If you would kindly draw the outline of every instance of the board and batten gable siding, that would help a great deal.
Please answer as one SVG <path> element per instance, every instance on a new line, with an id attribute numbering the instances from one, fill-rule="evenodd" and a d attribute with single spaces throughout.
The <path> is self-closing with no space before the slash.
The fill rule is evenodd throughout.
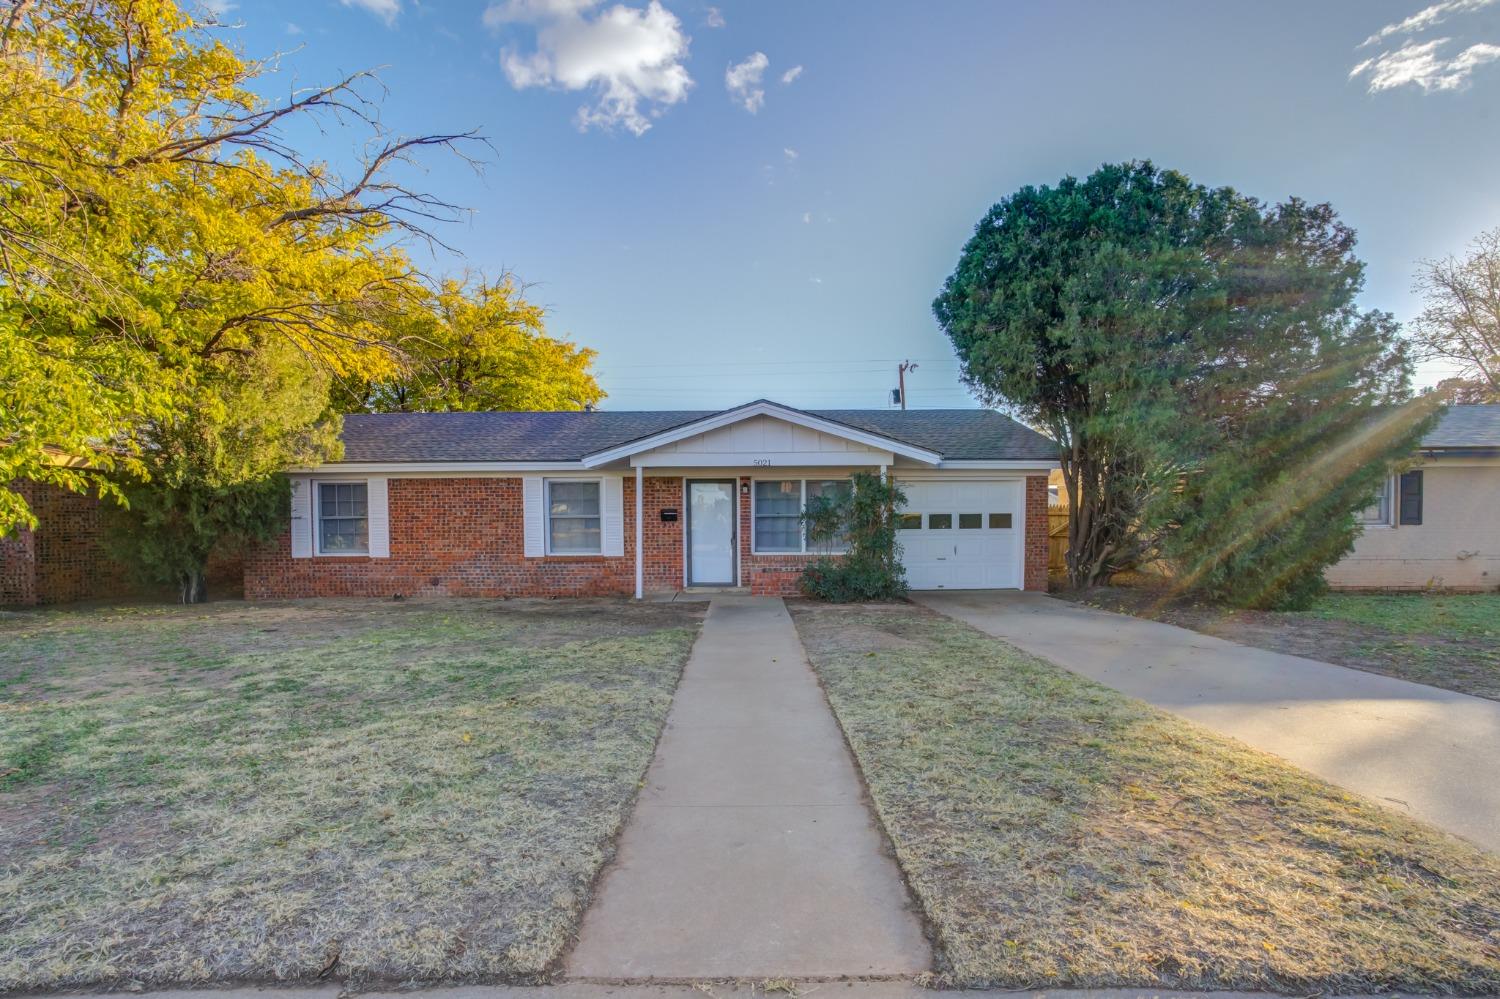
<path id="1" fill-rule="evenodd" d="M 633 463 L 647 466 L 700 465 L 746 466 L 758 459 L 776 464 L 813 466 L 835 464 L 855 466 L 890 464 L 894 458 L 891 452 L 877 450 L 839 436 L 790 423 L 770 416 L 760 415 L 655 448 L 633 457 Z"/>

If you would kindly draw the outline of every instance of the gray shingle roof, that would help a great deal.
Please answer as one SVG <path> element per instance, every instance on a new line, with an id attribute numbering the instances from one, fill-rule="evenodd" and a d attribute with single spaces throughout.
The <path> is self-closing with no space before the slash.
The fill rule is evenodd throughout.
<path id="1" fill-rule="evenodd" d="M 1436 427 L 1423 438 L 1422 446 L 1433 448 L 1500 448 L 1500 404 L 1453 405 L 1444 413 Z"/>
<path id="2" fill-rule="evenodd" d="M 523 412 L 356 414 L 344 417 L 343 435 L 345 462 L 577 461 L 585 456 L 714 415 L 718 411 L 603 411 L 595 412 Z M 947 460 L 1055 460 L 1055 446 L 1046 438 L 999 413 L 986 410 L 823 410 L 806 413 L 937 452 Z"/>

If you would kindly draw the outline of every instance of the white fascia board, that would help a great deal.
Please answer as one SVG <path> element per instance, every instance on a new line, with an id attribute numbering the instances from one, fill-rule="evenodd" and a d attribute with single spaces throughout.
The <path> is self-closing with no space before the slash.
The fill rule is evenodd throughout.
<path id="1" fill-rule="evenodd" d="M 349 474 L 383 474 L 397 477 L 418 478 L 432 475 L 493 474 L 518 474 L 531 472 L 584 471 L 587 467 L 577 461 L 531 462 L 509 462 L 477 461 L 473 462 L 338 462 L 315 466 L 300 466 L 287 469 L 286 474 L 340 475 Z"/>
<path id="2" fill-rule="evenodd" d="M 907 458 L 935 466 L 941 462 L 941 454 L 902 442 L 771 403 L 758 402 L 721 413 L 616 447 L 584 456 L 583 465 L 590 468 L 627 458 L 633 455 L 758 416 L 769 416 L 810 429 L 823 432 L 862 444 L 875 450 L 892 452 Z"/>
<path id="3" fill-rule="evenodd" d="M 953 460 L 941 462 L 940 469 L 970 470 L 1030 470 L 1040 472 L 1047 472 L 1061 467 L 1059 461 L 1022 460 Z"/>
<path id="4" fill-rule="evenodd" d="M 783 452 L 669 453 L 656 458 L 648 454 L 632 456 L 630 460 L 633 467 L 645 467 L 664 471 L 676 468 L 729 468 L 758 474 L 777 469 L 836 467 L 865 468 L 891 464 L 893 459 L 890 451 L 858 453 L 857 452 Z"/>

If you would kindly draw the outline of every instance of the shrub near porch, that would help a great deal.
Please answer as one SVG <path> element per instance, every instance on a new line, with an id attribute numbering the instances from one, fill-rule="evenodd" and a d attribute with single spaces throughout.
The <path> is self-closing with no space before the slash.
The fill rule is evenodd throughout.
<path id="1" fill-rule="evenodd" d="M 252 980 L 536 980 L 559 958 L 647 764 L 702 611 L 691 607 L 599 601 L 560 604 L 469 601 L 430 604 L 354 601 L 0 614 L 0 986 L 0 990 Z"/>
<path id="2" fill-rule="evenodd" d="M 798 631 L 850 742 L 905 872 L 936 933 L 944 981 L 960 986 L 1375 992 L 1394 990 L 1482 993 L 1500 989 L 1500 859 L 1320 781 L 1298 769 L 1057 668 L 955 621 L 912 607 L 829 608 L 808 602 L 793 609 Z"/>

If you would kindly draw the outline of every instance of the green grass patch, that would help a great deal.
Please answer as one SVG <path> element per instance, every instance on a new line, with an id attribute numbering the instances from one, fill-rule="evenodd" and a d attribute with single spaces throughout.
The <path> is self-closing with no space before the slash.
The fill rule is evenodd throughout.
<path id="1" fill-rule="evenodd" d="M 1475 848 L 1318 780 L 1295 768 L 1060 669 L 959 623 L 918 608 L 830 609 L 804 603 L 793 610 L 799 632 L 855 753 L 909 882 L 936 933 L 942 981 L 956 986 L 1028 989 L 1071 987 L 1316 992 L 1494 992 L 1500 985 L 1500 861 Z"/>
<path id="2" fill-rule="evenodd" d="M 1422 635 L 1437 638 L 1459 639 L 1480 638 L 1500 639 L 1500 593 L 1472 594 L 1359 594 L 1335 593 L 1324 596 L 1306 615 L 1317 619 L 1344 621 L 1405 635 Z"/>
<path id="3" fill-rule="evenodd" d="M 646 767 L 699 622 L 701 608 L 604 602 L 326 602 L 0 614 L 0 991 L 108 985 L 311 980 L 322 974 L 358 981 L 534 981 L 546 975 L 566 945 Z"/>

